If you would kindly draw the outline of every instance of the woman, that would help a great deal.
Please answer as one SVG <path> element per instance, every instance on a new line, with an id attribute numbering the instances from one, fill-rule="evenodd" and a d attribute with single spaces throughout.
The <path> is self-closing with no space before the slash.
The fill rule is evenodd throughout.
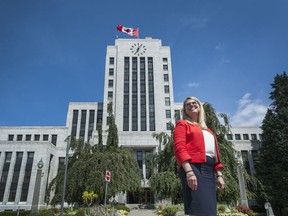
<path id="1" fill-rule="evenodd" d="M 207 128 L 205 121 L 205 112 L 201 103 L 196 97 L 188 97 L 183 103 L 183 120 L 178 121 L 173 133 L 174 137 L 174 152 L 179 168 L 179 176 L 181 180 L 184 199 L 185 214 L 189 214 L 191 216 L 217 216 L 216 187 L 216 181 L 217 181 L 219 189 L 224 189 L 224 178 L 222 174 L 223 167 L 221 163 L 218 147 L 217 139 L 211 130 Z"/>

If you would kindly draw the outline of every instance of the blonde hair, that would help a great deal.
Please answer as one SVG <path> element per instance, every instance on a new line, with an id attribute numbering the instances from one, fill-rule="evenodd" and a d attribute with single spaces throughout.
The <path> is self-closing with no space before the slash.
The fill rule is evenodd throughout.
<path id="1" fill-rule="evenodd" d="M 197 122 L 201 128 L 202 129 L 206 129 L 208 128 L 206 124 L 206 118 L 205 111 L 202 104 L 199 99 L 193 96 L 189 96 L 191 97 L 188 97 L 184 100 L 183 105 L 182 112 L 184 121 L 185 120 L 190 120 L 191 122 L 191 119 L 187 114 L 185 111 L 185 105 L 188 99 L 189 100 L 194 100 L 199 104 L 200 108 L 200 110 L 198 116 L 198 120 Z"/>

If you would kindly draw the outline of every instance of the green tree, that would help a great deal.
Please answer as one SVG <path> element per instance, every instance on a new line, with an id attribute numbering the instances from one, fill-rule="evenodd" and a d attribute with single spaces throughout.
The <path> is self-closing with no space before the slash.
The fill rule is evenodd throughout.
<path id="1" fill-rule="evenodd" d="M 109 121 L 109 125 L 107 141 L 107 148 L 110 149 L 115 149 L 117 148 L 119 144 L 118 133 L 117 125 L 115 123 L 115 119 L 113 114 L 112 103 L 111 101 L 108 105 L 108 112 L 109 116 L 108 117 Z"/>
<path id="2" fill-rule="evenodd" d="M 173 203 L 177 203 L 179 198 L 181 197 L 181 185 L 180 180 L 178 177 L 178 172 L 176 158 L 175 160 L 173 149 L 173 136 L 164 132 L 158 134 L 154 132 L 153 136 L 159 143 L 159 149 L 161 149 L 161 146 L 164 145 L 164 149 L 157 154 L 152 155 L 152 157 L 148 164 L 149 168 L 157 172 L 154 172 L 149 180 L 151 188 L 151 190 L 161 198 L 171 198 Z M 173 124 L 172 126 L 172 132 L 173 130 Z"/>
<path id="3" fill-rule="evenodd" d="M 235 151 L 232 143 L 225 138 L 230 128 L 227 115 L 222 113 L 218 116 L 224 120 L 224 124 L 221 124 L 213 107 L 208 102 L 203 105 L 205 110 L 207 119 L 207 125 L 215 134 L 217 138 L 222 161 L 223 165 L 225 168 L 224 172 L 226 185 L 225 190 L 217 192 L 218 201 L 226 203 L 235 203 L 239 196 L 239 188 L 236 168 L 237 166 L 237 162 L 235 158 Z M 151 189 L 157 194 L 166 197 L 170 197 L 173 202 L 177 202 L 177 200 L 181 195 L 181 186 L 179 181 L 177 164 L 173 150 L 173 136 L 163 132 L 158 134 L 153 134 L 153 136 L 159 143 L 159 145 L 164 145 L 164 149 L 158 154 L 153 155 L 152 164 L 156 165 L 157 172 L 154 173 L 150 179 Z M 258 181 L 250 176 L 244 170 L 244 175 L 248 184 L 249 185 L 254 186 Z M 247 186 L 249 196 L 251 197 L 254 195 Z"/>
<path id="4" fill-rule="evenodd" d="M 96 147 L 82 141 L 82 140 L 71 139 L 70 151 L 72 155 L 69 159 L 67 177 L 67 186 L 65 200 L 69 203 L 82 203 L 82 195 L 84 191 L 93 191 L 99 195 L 99 200 L 103 202 L 105 190 L 105 171 L 108 170 L 111 172 L 111 180 L 108 187 L 108 197 L 114 196 L 118 193 L 128 191 L 136 191 L 140 188 L 141 177 L 140 170 L 132 149 L 122 147 L 118 147 L 118 142 L 117 127 L 115 124 L 114 116 L 110 114 L 111 120 L 108 131 L 107 148 L 99 147 L 100 141 Z M 47 196 L 53 191 L 54 195 L 51 200 L 52 205 L 60 203 L 62 190 L 64 171 L 61 170 L 49 185 Z M 49 196 L 47 200 L 50 200 Z"/>
<path id="5" fill-rule="evenodd" d="M 271 85 L 273 90 L 270 94 L 270 99 L 273 101 L 268 109 L 262 124 L 262 128 L 263 132 L 262 137 L 262 146 L 260 150 L 259 161 L 256 167 L 256 174 L 263 184 L 267 197 L 276 211 L 280 214 L 282 214 L 283 208 L 288 206 L 288 193 L 287 195 L 288 187 L 288 157 L 285 156 L 288 154 L 288 78 L 286 72 L 282 74 L 277 74 L 274 79 L 274 83 Z"/>
<path id="6" fill-rule="evenodd" d="M 82 195 L 83 204 L 84 202 L 87 206 L 91 206 L 95 201 L 98 197 L 98 195 L 92 191 L 93 192 L 84 191 Z"/>

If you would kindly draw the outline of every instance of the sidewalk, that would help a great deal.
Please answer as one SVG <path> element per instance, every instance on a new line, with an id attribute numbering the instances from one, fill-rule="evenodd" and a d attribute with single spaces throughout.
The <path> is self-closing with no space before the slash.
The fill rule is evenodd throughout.
<path id="1" fill-rule="evenodd" d="M 156 215 L 155 210 L 141 209 L 134 209 L 130 211 L 128 215 L 129 216 L 157 216 L 157 213 Z"/>

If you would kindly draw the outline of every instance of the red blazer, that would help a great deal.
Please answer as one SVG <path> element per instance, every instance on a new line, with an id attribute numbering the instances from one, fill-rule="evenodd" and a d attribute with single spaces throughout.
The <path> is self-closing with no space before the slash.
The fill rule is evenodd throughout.
<path id="1" fill-rule="evenodd" d="M 183 162 L 188 160 L 192 163 L 206 163 L 206 154 L 205 147 L 204 138 L 202 130 L 199 126 L 188 123 L 186 120 L 181 120 L 177 122 L 177 123 L 175 128 L 173 132 L 174 140 L 174 151 L 177 162 L 179 167 L 181 167 Z M 221 169 L 225 169 L 221 163 L 217 140 L 215 136 L 211 130 L 207 128 L 207 131 L 211 133 L 214 137 L 215 141 L 215 150 L 216 162 L 214 166 L 214 170 Z"/>

